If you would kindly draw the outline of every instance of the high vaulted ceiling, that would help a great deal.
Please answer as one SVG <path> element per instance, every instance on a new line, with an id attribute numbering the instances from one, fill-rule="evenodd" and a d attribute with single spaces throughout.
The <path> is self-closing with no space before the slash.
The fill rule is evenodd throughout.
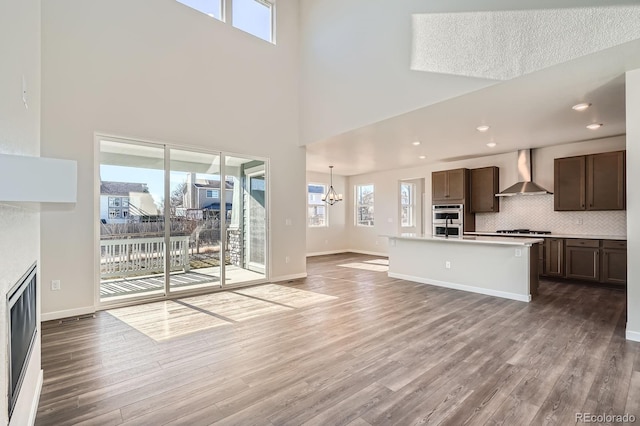
<path id="1" fill-rule="evenodd" d="M 640 39 L 629 42 L 550 67 L 470 93 L 318 141 L 307 145 L 307 170 L 325 172 L 327 164 L 335 164 L 335 173 L 343 175 L 354 175 L 375 171 L 417 166 L 422 164 L 497 154 L 525 148 L 534 148 L 625 134 L 625 102 L 624 73 L 628 70 L 640 68 Z M 575 112 L 570 106 L 581 102 L 592 103 L 591 107 L 583 112 Z M 603 123 L 603 128 L 593 131 L 584 127 L 591 123 Z M 483 124 L 491 126 L 488 132 L 480 133 L 475 128 Z M 486 146 L 488 142 L 497 143 L 493 149 Z M 412 145 L 416 141 L 422 142 L 419 146 Z"/>

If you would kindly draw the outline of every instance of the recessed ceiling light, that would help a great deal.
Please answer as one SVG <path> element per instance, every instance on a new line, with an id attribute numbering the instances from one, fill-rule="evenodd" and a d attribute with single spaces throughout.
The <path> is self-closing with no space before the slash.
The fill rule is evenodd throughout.
<path id="1" fill-rule="evenodd" d="M 580 111 L 584 111 L 592 105 L 589 103 L 580 103 L 573 106 L 572 107 L 573 110 Z"/>
<path id="2" fill-rule="evenodd" d="M 476 129 L 481 132 L 485 132 L 489 130 L 490 126 L 486 125 L 481 125 L 476 128 Z"/>
<path id="3" fill-rule="evenodd" d="M 596 130 L 603 126 L 603 124 L 599 123 L 595 123 L 591 124 L 586 126 L 586 127 L 591 130 Z"/>
<path id="4" fill-rule="evenodd" d="M 496 146 L 497 144 L 494 142 L 490 142 L 486 144 L 488 147 L 492 148 Z"/>
<path id="5" fill-rule="evenodd" d="M 415 141 L 411 143 L 413 144 L 411 145 L 418 146 L 422 143 L 419 141 Z"/>
<path id="6" fill-rule="evenodd" d="M 423 155 L 422 155 L 418 157 L 420 158 L 418 159 L 424 159 L 427 157 Z"/>

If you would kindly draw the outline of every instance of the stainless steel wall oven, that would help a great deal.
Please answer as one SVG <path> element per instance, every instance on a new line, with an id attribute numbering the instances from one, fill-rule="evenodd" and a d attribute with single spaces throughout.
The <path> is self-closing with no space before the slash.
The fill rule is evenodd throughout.
<path id="1" fill-rule="evenodd" d="M 432 206 L 432 215 L 433 235 L 440 236 L 462 236 L 464 228 L 464 204 L 437 204 Z"/>

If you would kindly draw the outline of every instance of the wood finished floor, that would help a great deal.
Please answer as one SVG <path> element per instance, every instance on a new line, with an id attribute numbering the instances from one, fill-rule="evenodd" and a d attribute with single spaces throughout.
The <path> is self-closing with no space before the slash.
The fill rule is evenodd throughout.
<path id="1" fill-rule="evenodd" d="M 640 418 L 640 344 L 624 340 L 625 294 L 616 290 L 543 281 L 538 299 L 529 304 L 388 278 L 376 257 L 347 254 L 310 258 L 307 279 L 290 282 L 284 286 L 318 294 L 320 300 L 297 304 L 275 286 L 265 293 L 255 287 L 245 295 L 281 308 L 258 315 L 241 315 L 228 305 L 225 312 L 235 312 L 237 322 L 209 314 L 190 320 L 190 314 L 217 309 L 210 304 L 181 309 L 177 315 L 153 318 L 158 327 L 171 331 L 169 324 L 178 315 L 181 331 L 192 326 L 195 332 L 155 339 L 106 311 L 97 313 L 96 318 L 67 323 L 45 322 L 42 328 L 42 358 L 44 381 L 36 425 L 253 425 L 405 425 L 421 423 L 456 425 L 479 425 L 574 424 L 576 412 L 634 414 Z M 216 326 L 201 327 L 208 317 Z M 142 315 L 149 306 L 139 307 Z"/>

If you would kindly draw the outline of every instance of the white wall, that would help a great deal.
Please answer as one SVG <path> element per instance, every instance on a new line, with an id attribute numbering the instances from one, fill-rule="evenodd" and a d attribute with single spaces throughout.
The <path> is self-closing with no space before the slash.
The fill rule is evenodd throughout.
<path id="1" fill-rule="evenodd" d="M 428 164 L 422 167 L 386 171 L 349 177 L 349 186 L 352 193 L 354 185 L 373 183 L 375 187 L 375 228 L 354 227 L 353 221 L 348 218 L 347 225 L 350 248 L 358 251 L 387 254 L 387 239 L 379 235 L 397 233 L 399 217 L 398 212 L 399 197 L 398 180 L 420 177 L 425 177 L 425 198 L 424 225 L 425 233 L 431 234 L 431 175 L 433 171 L 453 169 L 462 167 L 473 168 L 496 166 L 500 168 L 500 191 L 517 182 L 517 152 L 511 152 L 490 156 L 452 162 Z M 625 149 L 625 136 L 620 136 L 537 149 L 532 154 L 534 181 L 553 192 L 554 158 L 576 155 L 621 150 Z M 601 220 L 619 224 L 615 229 L 623 229 L 616 234 L 624 234 L 624 221 L 619 212 L 598 212 L 598 220 L 592 220 L 593 212 L 561 212 L 553 213 L 553 203 L 541 197 L 540 201 L 528 205 L 528 213 L 533 216 L 543 216 L 547 214 L 563 215 L 572 219 L 578 214 L 585 218 L 583 225 L 576 230 L 576 234 L 603 234 L 599 225 Z M 502 213 L 479 215 L 477 223 L 483 226 L 494 226 L 487 223 L 498 221 Z M 501 203 L 516 203 L 529 201 L 514 197 L 512 200 L 501 200 Z"/>
<path id="2" fill-rule="evenodd" d="M 627 298 L 628 302 L 627 313 L 627 338 L 640 341 L 640 265 L 637 261 L 640 257 L 640 190 L 638 190 L 638 182 L 640 182 L 640 120 L 637 119 L 640 115 L 640 68 L 626 73 L 626 101 L 627 133 L 627 216 L 628 260 Z"/>
<path id="3" fill-rule="evenodd" d="M 546 9 L 569 7 L 603 6 L 630 2 L 615 0 L 496 0 L 487 1 L 467 0 L 434 1 L 412 0 L 372 1 L 368 0 L 301 0 L 302 105 L 302 143 L 310 143 L 478 89 L 493 84 L 492 80 L 410 70 L 412 43 L 412 14 L 447 12 L 446 13 L 499 10 Z"/>
<path id="4" fill-rule="evenodd" d="M 40 149 L 40 0 L 21 0 L 0 2 L 0 154 L 39 156 Z M 40 239 L 39 212 L 19 206 L 5 205 L 0 202 L 0 279 L 0 424 L 6 424 L 8 420 L 7 396 L 8 392 L 7 371 L 7 361 L 6 296 L 8 291 L 21 277 L 34 262 L 39 261 Z M 26 376 L 12 419 L 12 425 L 28 425 L 34 404 L 36 408 L 40 373 L 40 330 L 38 326 L 36 343 L 32 353 Z M 24 106 L 22 98 L 22 81 L 23 75 L 27 86 L 28 109 Z M 0 185 L 11 185 L 11 182 L 0 182 Z"/>
<path id="5" fill-rule="evenodd" d="M 424 106 L 489 85 L 493 82 L 488 80 L 440 74 L 430 74 L 410 70 L 411 50 L 411 14 L 437 7 L 418 0 L 373 1 L 367 0 L 301 0 L 301 26 L 304 30 L 301 37 L 302 89 L 302 143 L 309 143 Z"/>
<path id="6" fill-rule="evenodd" d="M 42 211 L 42 276 L 44 284 L 53 279 L 61 279 L 62 291 L 50 292 L 45 284 L 43 295 L 43 312 L 50 318 L 72 315 L 93 310 L 95 290 L 94 261 L 94 228 L 97 222 L 94 207 L 94 131 L 110 134 L 270 158 L 271 183 L 272 278 L 305 274 L 305 152 L 298 145 L 298 9 L 296 0 L 279 0 L 277 6 L 277 45 L 273 45 L 209 17 L 172 0 L 153 0 L 94 2 L 79 0 L 63 0 L 42 3 L 42 69 L 43 75 L 42 154 L 48 156 L 78 160 L 78 203 L 64 212 Z"/>
<path id="7" fill-rule="evenodd" d="M 332 206 L 327 205 L 328 219 L 328 227 L 307 227 L 306 238 L 307 256 L 344 252 L 348 249 L 348 241 L 346 237 L 346 209 L 349 201 L 344 200 Z M 314 183 L 324 184 L 328 188 L 330 184 L 330 175 L 325 173 L 307 172 L 307 184 Z M 333 174 L 333 184 L 336 191 L 346 196 L 347 187 L 346 186 L 347 179 L 344 176 Z"/>

